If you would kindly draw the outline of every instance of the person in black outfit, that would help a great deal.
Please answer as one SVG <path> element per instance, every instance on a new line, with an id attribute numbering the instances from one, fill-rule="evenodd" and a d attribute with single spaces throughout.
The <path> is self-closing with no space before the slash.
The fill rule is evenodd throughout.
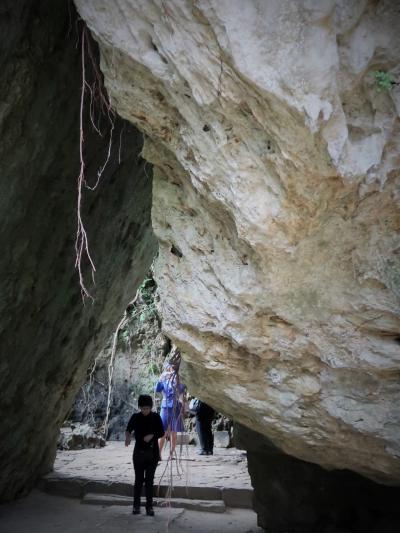
<path id="1" fill-rule="evenodd" d="M 213 446 L 214 442 L 212 430 L 212 422 L 214 415 L 214 409 L 205 403 L 199 400 L 199 405 L 196 414 L 196 430 L 198 434 L 200 443 L 201 450 L 197 453 L 200 455 L 213 455 Z"/>
<path id="2" fill-rule="evenodd" d="M 132 415 L 128 423 L 125 434 L 125 446 L 129 446 L 131 439 L 131 433 L 134 432 L 135 440 L 135 445 L 133 453 L 133 463 L 135 474 L 133 514 L 140 514 L 140 500 L 143 483 L 145 482 L 146 506 L 146 514 L 150 516 L 154 516 L 153 503 L 153 488 L 154 476 L 157 465 L 160 458 L 158 439 L 164 436 L 164 431 L 162 421 L 160 415 L 152 411 L 153 402 L 151 396 L 147 395 L 140 395 L 138 401 L 138 405 L 140 412 Z"/>

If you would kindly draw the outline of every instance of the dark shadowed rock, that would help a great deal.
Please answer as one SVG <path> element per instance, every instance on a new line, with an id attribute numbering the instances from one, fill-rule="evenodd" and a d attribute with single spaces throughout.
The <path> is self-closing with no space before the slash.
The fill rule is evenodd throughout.
<path id="1" fill-rule="evenodd" d="M 105 339 L 116 326 L 120 316 L 147 271 L 157 247 L 150 225 L 151 189 L 151 167 L 145 175 L 141 157 L 142 136 L 134 127 L 116 118 L 111 156 L 97 190 L 93 192 L 84 189 L 83 212 L 91 253 L 97 269 L 94 287 L 87 264 L 83 264 L 86 282 L 95 299 L 93 305 L 88 299 L 83 307 L 75 265 L 75 252 L 77 177 L 79 170 L 79 113 L 81 74 L 76 18 L 70 1 L 3 1 L 0 11 L 0 29 L 2 44 L 0 52 L 0 91 L 2 95 L 0 110 L 0 206 L 2 217 L 0 232 L 0 321 L 1 325 L 0 396 L 1 415 L 0 438 L 0 500 L 7 500 L 26 492 L 38 476 L 52 467 L 59 428 L 67 413 L 93 356 L 103 345 Z M 93 132 L 89 120 L 89 103 L 87 99 L 84 112 L 86 180 L 91 185 L 97 180 L 97 171 L 106 159 L 110 129 L 105 117 L 101 117 L 102 138 Z M 86 67 L 89 79 L 92 71 L 88 60 Z"/>
<path id="2" fill-rule="evenodd" d="M 327 471 L 319 466 L 299 460 L 282 452 L 263 436 L 242 426 L 235 425 L 235 442 L 237 446 L 247 450 L 249 472 L 254 490 L 254 508 L 258 515 L 258 524 L 269 533 L 383 533 L 392 533 L 400 522 L 400 514 L 398 503 L 400 496 L 400 489 L 381 485 L 348 470 Z"/>

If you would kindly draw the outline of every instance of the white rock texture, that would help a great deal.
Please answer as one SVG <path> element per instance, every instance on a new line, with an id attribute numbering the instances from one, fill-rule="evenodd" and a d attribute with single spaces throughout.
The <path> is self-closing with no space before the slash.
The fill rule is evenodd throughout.
<path id="1" fill-rule="evenodd" d="M 75 0 L 78 8 L 100 45 L 106 83 L 115 109 L 147 134 L 144 156 L 155 165 L 153 223 L 161 247 L 155 272 L 161 293 L 164 332 L 184 351 L 185 377 L 194 393 L 243 424 L 266 435 L 285 452 L 328 468 L 350 468 L 382 483 L 400 484 L 400 353 L 399 298 L 400 283 L 399 190 L 400 84 L 380 91 L 373 72 L 385 71 L 400 83 L 400 9 L 397 1 L 285 0 Z"/>

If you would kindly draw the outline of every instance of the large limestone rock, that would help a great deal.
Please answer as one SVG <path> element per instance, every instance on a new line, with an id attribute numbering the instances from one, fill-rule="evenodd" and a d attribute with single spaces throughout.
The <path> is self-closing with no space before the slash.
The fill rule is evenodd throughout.
<path id="1" fill-rule="evenodd" d="M 148 0 L 75 0 L 80 11 L 100 45 L 103 70 L 115 109 L 146 132 L 145 157 L 156 166 L 152 217 L 161 248 L 155 272 L 160 289 L 164 330 L 183 350 L 186 363 L 185 377 L 193 392 L 242 423 L 268 436 L 275 445 L 295 457 L 331 468 L 348 468 L 383 483 L 400 484 L 400 388 L 399 291 L 400 287 L 398 190 L 400 83 L 400 12 L 398 2 L 288 1 Z M 397 83 L 381 91 L 375 74 L 379 69 Z"/>
<path id="2" fill-rule="evenodd" d="M 0 500 L 10 499 L 26 492 L 41 473 L 51 468 L 55 454 L 59 428 L 71 405 L 92 358 L 118 323 L 119 318 L 146 273 L 156 249 L 156 243 L 150 226 L 151 181 L 144 171 L 144 162 L 139 156 L 142 146 L 142 135 L 133 127 L 117 118 L 114 131 L 115 139 L 122 137 L 121 149 L 114 143 L 109 163 L 97 190 L 92 193 L 84 189 L 83 215 L 93 258 L 97 267 L 96 286 L 91 286 L 89 271 L 86 277 L 87 284 L 95 298 L 93 306 L 88 300 L 83 307 L 75 265 L 74 239 L 76 230 L 76 183 L 79 170 L 79 109 L 81 78 L 79 51 L 76 47 L 75 19 L 70 5 L 63 0 L 51 1 L 45 0 L 31 1 L 11 0 L 2 3 L 0 10 L 0 31 L 2 43 L 0 54 L 0 204 L 2 219 L 0 234 L 0 414 Z M 93 184 L 107 154 L 109 129 L 103 129 L 103 139 L 91 131 L 88 103 L 85 107 L 85 156 L 87 184 Z M 87 76 L 92 71 L 88 63 Z"/>

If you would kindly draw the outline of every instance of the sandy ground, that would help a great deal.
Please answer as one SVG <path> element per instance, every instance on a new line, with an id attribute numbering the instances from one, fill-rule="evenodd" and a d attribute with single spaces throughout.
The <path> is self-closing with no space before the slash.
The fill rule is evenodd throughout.
<path id="1" fill-rule="evenodd" d="M 107 507 L 83 505 L 77 500 L 53 496 L 38 491 L 34 491 L 26 498 L 0 507 L 0 533 L 119 533 L 126 532 L 149 533 L 229 533 L 256 533 L 263 531 L 256 526 L 256 516 L 253 511 L 241 509 L 230 509 L 221 514 L 163 508 L 156 510 L 156 517 L 148 517 L 143 514 L 138 516 L 132 516 L 130 507 Z"/>
<path id="2" fill-rule="evenodd" d="M 156 469 L 155 484 L 158 484 L 162 477 L 162 484 L 169 483 L 172 476 L 174 486 L 182 485 L 239 488 L 251 489 L 251 483 L 247 468 L 247 460 L 245 452 L 236 449 L 215 448 L 213 456 L 197 456 L 195 447 L 186 445 L 177 448 L 177 460 L 168 462 L 164 459 Z M 89 449 L 74 451 L 59 451 L 54 466 L 54 473 L 93 480 L 102 480 L 133 483 L 134 479 L 132 460 L 133 444 L 126 448 L 122 442 L 109 442 L 106 447 L 98 449 Z"/>

